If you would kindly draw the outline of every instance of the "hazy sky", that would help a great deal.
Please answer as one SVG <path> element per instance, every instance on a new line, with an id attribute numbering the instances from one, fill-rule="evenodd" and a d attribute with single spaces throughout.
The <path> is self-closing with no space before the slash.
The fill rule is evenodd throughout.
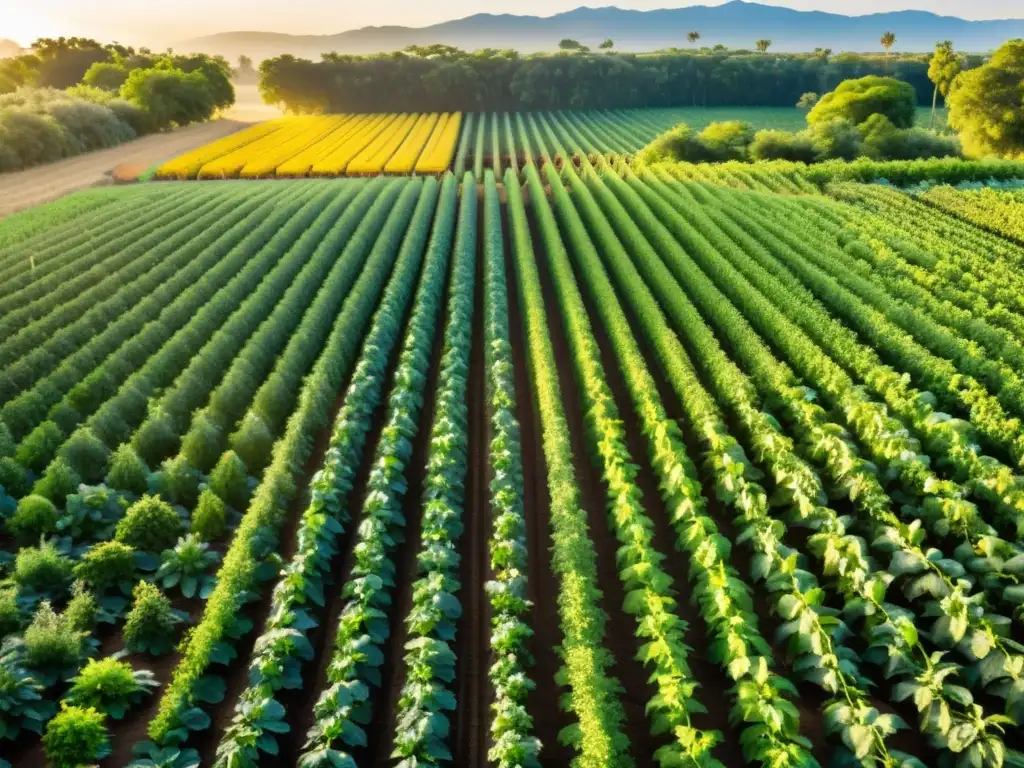
<path id="1" fill-rule="evenodd" d="M 11 38 L 24 45 L 41 36 L 80 35 L 138 45 L 162 46 L 196 36 L 224 31 L 254 30 L 309 34 L 329 34 L 369 25 L 422 26 L 479 12 L 550 15 L 582 5 L 587 0 L 511 0 L 507 2 L 472 0 L 171 0 L 163 2 L 147 0 L 0 0 L 0 38 Z M 822 10 L 846 13 L 865 13 L 911 8 L 974 19 L 1024 17 L 1024 0 L 975 0 L 967 4 L 959 0 L 859 0 L 855 4 L 845 0 L 759 0 L 804 10 Z M 593 5 L 612 5 L 643 10 L 699 4 L 666 0 L 621 0 L 611 3 L 589 1 Z M 704 0 L 703 5 L 717 5 L 719 0 Z"/>

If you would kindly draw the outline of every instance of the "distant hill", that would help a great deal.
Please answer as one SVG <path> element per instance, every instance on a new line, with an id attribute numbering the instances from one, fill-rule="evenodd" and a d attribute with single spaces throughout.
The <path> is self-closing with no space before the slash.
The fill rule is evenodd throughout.
<path id="1" fill-rule="evenodd" d="M 13 41 L 6 39 L 0 39 L 0 59 L 14 57 L 19 55 L 24 51 L 19 44 Z"/>
<path id="2" fill-rule="evenodd" d="M 888 30 L 897 35 L 896 51 L 911 52 L 932 50 L 937 40 L 952 39 L 958 50 L 981 52 L 992 50 L 1010 38 L 1024 37 L 1024 19 L 972 21 L 920 11 L 899 11 L 851 17 L 833 13 L 801 11 L 734 0 L 724 5 L 645 11 L 583 7 L 550 17 L 480 14 L 421 28 L 395 26 L 362 28 L 331 35 L 293 35 L 265 32 L 229 32 L 185 41 L 175 46 L 176 50 L 221 54 L 233 59 L 243 53 L 257 60 L 286 53 L 317 60 L 323 52 L 362 54 L 393 51 L 414 44 L 444 43 L 471 50 L 482 48 L 514 48 L 523 52 L 555 51 L 559 40 L 569 36 L 595 48 L 605 37 L 614 39 L 617 50 L 642 52 L 671 47 L 689 47 L 685 35 L 693 29 L 701 33 L 700 45 L 723 44 L 730 48 L 752 48 L 755 40 L 765 38 L 773 40 L 772 51 L 799 52 L 821 47 L 860 52 L 880 50 L 879 37 Z"/>

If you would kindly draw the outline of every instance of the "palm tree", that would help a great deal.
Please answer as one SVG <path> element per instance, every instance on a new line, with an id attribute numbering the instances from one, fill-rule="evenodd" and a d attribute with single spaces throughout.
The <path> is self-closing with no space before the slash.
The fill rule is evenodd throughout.
<path id="1" fill-rule="evenodd" d="M 756 41 L 755 46 L 758 52 L 763 53 L 767 52 L 773 41 L 766 39 L 761 39 Z"/>
<path id="2" fill-rule="evenodd" d="M 688 41 L 692 44 L 697 42 L 701 38 L 701 34 L 697 31 L 690 31 L 687 35 Z"/>
<path id="3" fill-rule="evenodd" d="M 886 70 L 888 73 L 889 65 L 889 57 L 891 48 L 896 42 L 896 37 L 894 33 L 887 31 L 882 36 L 880 40 L 882 46 L 886 52 Z"/>

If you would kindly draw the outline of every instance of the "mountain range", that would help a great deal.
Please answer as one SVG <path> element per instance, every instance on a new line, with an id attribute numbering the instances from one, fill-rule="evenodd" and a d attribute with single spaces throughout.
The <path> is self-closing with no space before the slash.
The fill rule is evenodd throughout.
<path id="1" fill-rule="evenodd" d="M 484 13 L 419 28 L 396 26 L 367 27 L 329 35 L 292 35 L 265 31 L 229 32 L 183 41 L 174 47 L 180 51 L 200 51 L 235 58 L 242 53 L 258 60 L 287 53 L 316 60 L 324 52 L 367 54 L 398 50 L 412 44 L 442 43 L 470 50 L 485 48 L 513 48 L 523 52 L 555 51 L 561 38 L 570 37 L 594 48 L 605 38 L 613 39 L 617 50 L 643 52 L 672 47 L 690 47 L 685 35 L 692 29 L 701 33 L 700 45 L 752 49 L 755 39 L 772 39 L 772 51 L 799 52 L 821 47 L 841 51 L 879 51 L 881 34 L 889 30 L 897 36 L 896 51 L 917 52 L 932 50 L 937 40 L 951 39 L 959 51 L 982 52 L 992 50 L 1011 37 L 1024 37 L 1024 19 L 972 21 L 920 11 L 901 11 L 852 16 L 816 11 L 804 11 L 737 0 L 718 6 L 699 6 L 647 11 L 584 7 L 547 17 Z"/>

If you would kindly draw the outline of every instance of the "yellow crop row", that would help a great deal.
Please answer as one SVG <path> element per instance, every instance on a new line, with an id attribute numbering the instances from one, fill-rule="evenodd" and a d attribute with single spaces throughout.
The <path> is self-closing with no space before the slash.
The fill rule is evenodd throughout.
<path id="1" fill-rule="evenodd" d="M 260 153 L 254 157 L 244 166 L 239 174 L 241 178 L 265 178 L 274 176 L 278 167 L 310 147 L 314 146 L 345 125 L 352 118 L 348 116 L 333 116 L 315 121 L 305 130 L 290 139 L 281 143 L 270 151 Z"/>
<path id="2" fill-rule="evenodd" d="M 182 180 L 195 178 L 201 168 L 209 162 L 254 142 L 280 130 L 289 123 L 286 118 L 279 118 L 251 126 L 184 154 L 160 166 L 154 177 L 158 179 L 175 179 Z"/>
<path id="3" fill-rule="evenodd" d="M 403 113 L 384 131 L 348 164 L 346 171 L 348 175 L 376 175 L 381 173 L 386 162 L 395 152 L 412 130 L 418 119 L 417 115 Z"/>
<path id="4" fill-rule="evenodd" d="M 277 177 L 300 178 L 308 176 L 314 165 L 325 160 L 341 148 L 369 123 L 379 118 L 375 116 L 362 115 L 354 117 L 324 139 L 310 146 L 305 150 L 279 166 L 276 171 Z"/>
<path id="5" fill-rule="evenodd" d="M 288 120 L 280 130 L 216 159 L 202 167 L 197 175 L 198 179 L 224 179 L 237 178 L 247 163 L 264 154 L 271 152 L 282 143 L 287 142 L 309 128 L 319 118 L 311 117 L 299 117 Z"/>
<path id="6" fill-rule="evenodd" d="M 445 113 L 439 119 L 429 140 L 414 167 L 416 173 L 426 174 L 443 173 L 450 165 L 455 154 L 460 134 L 462 119 L 462 113 Z"/>
<path id="7" fill-rule="evenodd" d="M 279 118 L 259 124 L 185 154 L 161 166 L 156 175 L 159 179 L 215 179 L 357 175 L 428 173 L 442 173 L 450 164 L 456 148 L 462 123 L 462 113 L 402 113 L 394 114 L 332 115 Z"/>
<path id="8" fill-rule="evenodd" d="M 385 130 L 399 118 L 395 115 L 379 115 L 366 122 L 362 129 L 355 134 L 341 146 L 329 155 L 313 165 L 310 171 L 311 176 L 332 176 L 343 175 L 354 157 L 363 151 L 379 134 Z"/>
<path id="9" fill-rule="evenodd" d="M 406 139 L 400 144 L 395 152 L 385 164 L 383 168 L 385 173 L 394 174 L 407 174 L 411 173 L 425 146 L 431 137 L 439 118 L 437 114 L 423 114 L 417 120 L 413 128 Z"/>

